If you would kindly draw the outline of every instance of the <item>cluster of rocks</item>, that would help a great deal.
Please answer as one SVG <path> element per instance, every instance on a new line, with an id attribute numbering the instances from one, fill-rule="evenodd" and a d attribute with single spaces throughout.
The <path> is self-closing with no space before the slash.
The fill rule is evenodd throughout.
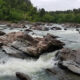
<path id="1" fill-rule="evenodd" d="M 4 52 L 5 51 L 8 55 L 17 57 L 21 58 L 25 58 L 25 54 L 26 55 L 33 57 L 39 57 L 42 53 L 54 51 L 59 49 L 63 48 L 64 43 L 63 43 L 55 38 L 57 37 L 49 34 L 48 34 L 42 38 L 36 37 L 38 38 L 34 38 L 24 32 L 11 32 L 13 33 L 6 34 L 2 36 L 0 36 L 0 42 L 2 45 L 1 46 Z"/>
<path id="2" fill-rule="evenodd" d="M 7 25 L 8 27 L 19 28 L 24 28 L 26 26 L 24 24 L 18 23 L 11 23 Z"/>
<path id="3" fill-rule="evenodd" d="M 52 27 L 51 30 L 61 30 L 61 28 L 59 27 Z"/>
<path id="4" fill-rule="evenodd" d="M 39 25 L 33 26 L 34 25 L 30 26 L 30 29 L 35 30 L 47 31 L 50 30 L 63 30 L 59 27 L 55 26 L 51 27 L 53 26 L 49 27 L 44 26 L 46 25 Z"/>
<path id="5" fill-rule="evenodd" d="M 73 50 L 66 48 L 59 50 L 56 54 L 56 60 L 58 60 L 58 66 L 56 63 L 54 67 L 50 69 L 47 69 L 45 70 L 47 74 L 48 72 L 49 74 L 54 76 L 55 77 L 60 80 L 79 80 L 80 78 L 80 50 Z M 31 78 L 27 75 L 26 75 L 23 73 L 17 72 L 16 75 L 20 80 L 31 80 Z M 72 72 L 74 73 L 76 74 L 72 74 Z M 74 75 L 77 74 L 79 75 Z"/>
<path id="6" fill-rule="evenodd" d="M 16 23 L 6 22 L 0 22 L 1 26 L 2 24 L 8 26 L 6 27 L 15 28 L 27 28 L 26 24 L 27 25 L 31 26 L 29 28 L 29 29 L 34 30 L 49 31 L 47 30 L 61 30 L 61 28 L 57 26 L 54 26 L 53 25 L 53 23 L 49 23 L 37 22 L 31 23 L 27 21 L 21 21 Z M 48 26 L 53 26 L 51 28 Z M 46 25 L 46 26 L 45 27 L 45 25 Z"/>
<path id="7" fill-rule="evenodd" d="M 56 63 L 54 67 L 50 69 L 46 69 L 46 72 L 49 73 L 60 80 L 79 80 L 80 78 L 80 50 L 73 50 L 68 48 L 64 48 L 60 50 L 56 53 L 55 58 L 57 59 L 54 59 L 58 61 L 58 63 Z M 72 74 L 73 73 L 75 74 Z M 78 75 L 75 75 L 76 74 Z"/>
<path id="8" fill-rule="evenodd" d="M 62 27 L 71 28 L 80 28 L 80 24 L 76 23 L 66 23 L 62 25 L 64 26 Z"/>
<path id="9" fill-rule="evenodd" d="M 31 28 L 29 29 L 36 30 L 47 31 L 49 30 L 49 28 L 44 26 L 45 25 L 33 25 L 29 27 Z"/>
<path id="10" fill-rule="evenodd" d="M 26 21 L 22 21 L 14 23 L 6 21 L 0 21 L 0 25 L 3 25 L 14 28 L 24 28 L 26 24 L 30 24 L 30 22 Z"/>
<path id="11" fill-rule="evenodd" d="M 80 50 L 73 50 L 66 48 L 63 49 L 57 52 L 56 57 L 58 61 L 59 59 L 58 65 L 62 68 L 67 69 L 73 72 L 74 73 L 79 74 L 80 76 Z"/>
<path id="12" fill-rule="evenodd" d="M 40 22 L 31 23 L 27 21 L 21 21 L 17 23 L 9 23 L 8 21 L 7 25 L 8 27 L 19 28 L 25 28 L 26 26 L 24 25 L 32 25 L 32 29 L 34 27 L 36 27 L 37 30 L 37 27 L 41 25 L 46 25 L 44 23 Z"/>

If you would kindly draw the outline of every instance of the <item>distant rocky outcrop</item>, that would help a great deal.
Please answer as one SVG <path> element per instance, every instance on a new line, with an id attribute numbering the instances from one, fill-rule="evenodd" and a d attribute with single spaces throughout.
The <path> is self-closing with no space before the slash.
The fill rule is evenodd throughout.
<path id="1" fill-rule="evenodd" d="M 61 28 L 59 27 L 52 27 L 51 30 L 61 30 Z"/>
<path id="2" fill-rule="evenodd" d="M 45 25 L 35 25 L 37 26 L 32 25 L 30 28 L 30 29 L 35 30 L 47 31 L 49 30 L 49 28 L 44 26 Z"/>

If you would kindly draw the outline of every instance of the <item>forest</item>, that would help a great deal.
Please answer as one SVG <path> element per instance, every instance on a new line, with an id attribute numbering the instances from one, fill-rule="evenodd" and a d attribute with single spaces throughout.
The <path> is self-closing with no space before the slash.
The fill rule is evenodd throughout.
<path id="1" fill-rule="evenodd" d="M 15 22 L 23 20 L 25 20 L 33 22 L 46 22 L 61 23 L 67 23 L 65 22 L 74 23 L 80 23 L 80 9 L 76 9 L 64 11 L 45 11 L 45 9 L 44 8 L 40 9 L 38 9 L 35 7 L 33 5 L 30 0 L 0 0 L 0 20 L 5 21 L 10 21 Z"/>

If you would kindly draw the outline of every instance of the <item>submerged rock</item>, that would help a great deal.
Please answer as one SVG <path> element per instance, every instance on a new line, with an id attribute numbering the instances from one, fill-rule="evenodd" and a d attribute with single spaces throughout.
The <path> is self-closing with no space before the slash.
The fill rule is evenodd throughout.
<path id="1" fill-rule="evenodd" d="M 61 30 L 61 28 L 59 27 L 52 27 L 51 30 Z"/>
<path id="2" fill-rule="evenodd" d="M 63 67 L 65 67 L 71 71 L 75 73 L 80 75 L 80 50 L 73 50 L 66 48 L 68 49 L 63 49 L 58 52 L 56 56 L 57 56 L 57 58 L 59 61 L 59 65 Z"/>
<path id="3" fill-rule="evenodd" d="M 47 73 L 53 76 L 54 77 L 56 77 L 56 80 L 79 80 L 80 78 L 80 76 L 78 75 L 76 75 L 67 70 L 65 71 L 57 66 L 54 67 L 50 69 L 46 69 L 46 73 Z M 53 80 L 54 80 L 54 79 L 53 78 Z"/>
<path id="4" fill-rule="evenodd" d="M 7 33 L 0 31 L 0 36 L 5 35 Z"/>
<path id="5" fill-rule="evenodd" d="M 16 77 L 20 79 L 21 80 L 31 80 L 31 78 L 27 75 L 23 74 L 25 73 L 16 72 Z"/>
<path id="6" fill-rule="evenodd" d="M 0 41 L 0 47 L 4 46 L 3 45 L 2 41 L 1 43 Z"/>
<path id="7" fill-rule="evenodd" d="M 33 31 L 30 29 L 27 29 L 24 31 L 28 33 L 31 32 Z"/>
<path id="8" fill-rule="evenodd" d="M 50 68 L 46 69 L 46 71 L 51 73 L 55 75 L 57 74 L 57 72 L 54 68 L 52 69 L 48 69 Z"/>
<path id="9" fill-rule="evenodd" d="M 67 28 L 64 28 L 64 30 L 67 30 Z"/>

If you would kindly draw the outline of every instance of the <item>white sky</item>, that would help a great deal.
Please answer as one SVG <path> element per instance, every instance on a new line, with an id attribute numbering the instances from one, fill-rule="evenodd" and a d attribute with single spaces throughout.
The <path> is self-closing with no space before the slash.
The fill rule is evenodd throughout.
<path id="1" fill-rule="evenodd" d="M 48 11 L 53 11 L 60 10 L 64 10 L 76 8 L 80 8 L 80 0 L 31 0 L 34 6 L 37 6 L 37 8 L 43 8 Z"/>

